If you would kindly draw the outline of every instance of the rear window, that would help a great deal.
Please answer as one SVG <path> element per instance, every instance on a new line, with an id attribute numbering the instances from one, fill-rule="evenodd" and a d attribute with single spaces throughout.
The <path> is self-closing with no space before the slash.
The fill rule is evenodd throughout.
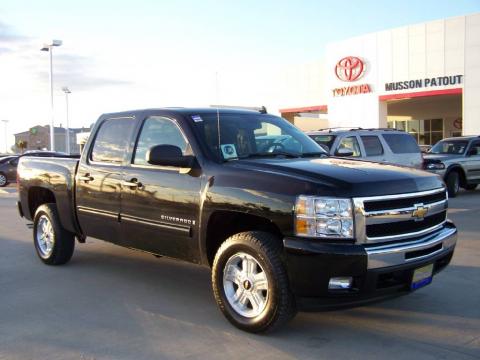
<path id="1" fill-rule="evenodd" d="M 135 122 L 133 118 L 119 118 L 115 119 L 110 119 L 105 121 L 101 126 L 97 133 L 91 154 L 91 160 L 97 162 L 104 162 L 117 164 L 121 163 L 125 154 Z"/>
<path id="2" fill-rule="evenodd" d="M 367 156 L 375 156 L 382 155 L 383 153 L 383 148 L 379 139 L 377 136 L 361 136 L 362 141 L 365 149 L 366 155 Z"/>
<path id="3" fill-rule="evenodd" d="M 410 153 L 419 153 L 420 151 L 419 147 L 416 141 L 413 136 L 406 134 L 392 134 L 381 134 L 387 143 L 393 153 L 399 154 Z"/>

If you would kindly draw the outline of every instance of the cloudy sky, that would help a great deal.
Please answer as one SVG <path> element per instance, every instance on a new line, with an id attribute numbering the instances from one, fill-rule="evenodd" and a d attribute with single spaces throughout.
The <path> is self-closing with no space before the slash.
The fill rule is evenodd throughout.
<path id="1" fill-rule="evenodd" d="M 275 100 L 282 96 L 277 77 L 280 70 L 290 65 L 316 61 L 322 57 L 326 43 L 366 33 L 430 20 L 467 14 L 480 11 L 480 0 L 370 1 L 293 1 L 271 0 L 218 1 L 114 0 L 51 1 L 1 0 L 0 8 L 0 120 L 8 119 L 8 146 L 14 145 L 13 133 L 24 131 L 35 125 L 47 125 L 50 118 L 50 97 L 48 77 L 49 62 L 48 53 L 39 51 L 43 42 L 52 39 L 63 39 L 63 46 L 54 49 L 54 96 L 56 125 L 65 124 L 65 98 L 60 88 L 67 86 L 71 89 L 70 102 L 71 127 L 89 126 L 102 113 L 138 108 L 170 106 L 206 106 L 216 103 L 253 106 L 268 105 L 270 112 L 276 112 L 280 104 Z M 0 152 L 5 149 L 4 137 L 0 136 Z M 215 80 L 218 72 L 218 88 Z M 4 129 L 1 122 L 1 135 Z"/>

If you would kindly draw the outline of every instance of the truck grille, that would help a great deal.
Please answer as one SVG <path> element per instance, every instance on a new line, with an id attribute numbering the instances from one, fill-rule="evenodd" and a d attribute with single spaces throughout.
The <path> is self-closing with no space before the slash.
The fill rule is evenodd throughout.
<path id="1" fill-rule="evenodd" d="M 415 193 L 359 198 L 354 198 L 356 230 L 357 241 L 361 243 L 376 243 L 393 241 L 406 239 L 430 233 L 442 227 L 446 220 L 448 201 L 447 193 L 444 188 L 428 191 Z"/>

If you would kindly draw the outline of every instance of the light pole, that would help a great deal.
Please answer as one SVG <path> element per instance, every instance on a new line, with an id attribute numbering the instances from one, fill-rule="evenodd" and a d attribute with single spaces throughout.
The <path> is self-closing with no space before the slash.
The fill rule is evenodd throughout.
<path id="1" fill-rule="evenodd" d="M 50 58 L 50 84 L 51 106 L 51 113 L 50 136 L 50 151 L 54 151 L 55 147 L 54 128 L 54 109 L 53 86 L 53 47 L 62 45 L 62 40 L 53 40 L 49 43 L 44 44 L 40 50 L 49 52 Z"/>
<path id="2" fill-rule="evenodd" d="M 10 120 L 2 120 L 3 123 L 4 121 L 5 127 L 4 125 L 5 135 L 5 151 L 6 155 L 8 153 L 7 136 L 7 125 L 9 121 Z"/>
<path id="3" fill-rule="evenodd" d="M 70 143 L 69 124 L 69 110 L 68 95 L 72 93 L 71 92 L 69 88 L 65 86 L 61 88 L 63 89 L 61 90 L 65 93 L 66 103 L 66 127 L 65 131 L 66 143 L 66 153 L 69 154 L 70 154 Z"/>

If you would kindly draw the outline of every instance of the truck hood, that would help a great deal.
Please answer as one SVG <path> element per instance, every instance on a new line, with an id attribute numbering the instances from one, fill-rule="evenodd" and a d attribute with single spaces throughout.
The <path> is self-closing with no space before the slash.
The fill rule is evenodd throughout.
<path id="1" fill-rule="evenodd" d="M 423 157 L 425 161 L 437 162 L 441 161 L 445 161 L 460 158 L 458 157 L 462 157 L 462 155 L 446 154 L 425 154 Z"/>
<path id="2" fill-rule="evenodd" d="M 443 182 L 439 176 L 431 173 L 407 167 L 388 165 L 365 161 L 328 157 L 330 158 L 308 158 L 290 159 L 268 158 L 238 160 L 235 165 L 259 171 L 266 171 L 313 182 L 323 187 L 327 187 L 339 196 L 370 196 L 405 193 L 430 190 L 443 186 Z"/>

